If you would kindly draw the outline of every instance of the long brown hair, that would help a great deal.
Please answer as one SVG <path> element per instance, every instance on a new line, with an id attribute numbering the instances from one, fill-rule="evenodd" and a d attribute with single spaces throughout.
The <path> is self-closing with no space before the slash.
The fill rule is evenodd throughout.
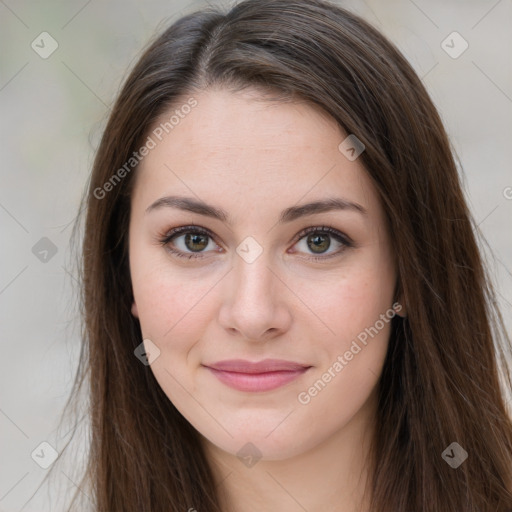
<path id="1" fill-rule="evenodd" d="M 299 99 L 320 107 L 337 121 L 346 133 L 355 134 L 367 148 L 360 157 L 378 191 L 387 216 L 398 263 L 398 293 L 407 307 L 407 319 L 394 321 L 387 357 L 379 384 L 378 432 L 373 442 L 369 488 L 372 512 L 447 511 L 494 512 L 512 509 L 512 422 L 504 401 L 505 385 L 512 388 L 511 375 L 503 353 L 510 346 L 476 240 L 477 230 L 464 199 L 453 151 L 439 116 L 420 79 L 394 45 L 364 20 L 333 4 L 317 0 L 245 0 L 226 13 L 212 7 L 180 18 L 147 47 L 125 82 L 114 105 L 97 152 L 85 200 L 86 216 L 81 275 L 84 323 L 83 350 L 70 404 L 86 383 L 89 390 L 91 440 L 87 469 L 81 483 L 100 512 L 135 510 L 161 512 L 189 510 L 220 512 L 217 487 L 196 430 L 186 421 L 163 392 L 149 368 L 137 361 L 133 350 L 142 342 L 140 325 L 130 312 L 132 298 L 127 241 L 131 192 L 136 165 L 104 193 L 99 191 L 146 140 L 149 129 L 162 115 L 196 93 L 214 85 L 236 90 L 253 86 L 272 93 L 281 101 Z M 468 459 L 455 470 L 441 455 L 455 441 L 468 452 Z"/>

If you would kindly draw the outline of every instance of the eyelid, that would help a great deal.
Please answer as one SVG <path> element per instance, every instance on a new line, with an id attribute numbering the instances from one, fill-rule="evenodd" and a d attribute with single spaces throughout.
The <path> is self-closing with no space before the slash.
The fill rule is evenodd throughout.
<path id="1" fill-rule="evenodd" d="M 301 239 L 305 236 L 309 234 L 317 232 L 326 233 L 331 235 L 336 238 L 341 238 L 343 242 L 347 245 L 354 245 L 353 240 L 349 236 L 342 232 L 336 229 L 329 226 L 312 226 L 305 228 L 298 233 L 292 240 L 295 243 Z"/>

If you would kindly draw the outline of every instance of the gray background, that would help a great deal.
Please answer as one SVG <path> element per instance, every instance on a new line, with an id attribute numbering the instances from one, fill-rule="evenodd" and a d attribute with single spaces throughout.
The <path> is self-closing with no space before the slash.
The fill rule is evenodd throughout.
<path id="1" fill-rule="evenodd" d="M 0 483 L 0 511 L 63 510 L 55 502 L 50 507 L 47 487 L 38 487 L 47 471 L 36 464 L 30 455 L 44 440 L 60 451 L 67 436 L 55 429 L 76 368 L 79 340 L 69 242 L 74 217 L 110 105 L 126 73 L 151 35 L 183 14 L 204 6 L 205 2 L 161 1 L 28 1 L 0 0 L 0 38 L 3 50 L 0 58 L 1 156 L 0 223 L 2 230 L 0 277 L 1 335 L 0 410 L 1 448 Z M 422 78 L 438 108 L 462 165 L 464 184 L 471 210 L 495 257 L 488 260 L 509 332 L 512 326 L 512 238 L 510 232 L 512 213 L 511 133 L 512 119 L 512 0 L 455 1 L 389 0 L 338 2 L 363 16 L 396 43 Z M 457 58 L 450 57 L 441 44 L 454 30 L 461 34 L 470 47 Z M 56 51 L 44 60 L 30 45 L 45 30 L 59 43 Z M 62 490 L 73 488 L 81 450 L 70 469 L 57 472 Z M 45 236 L 58 249 L 54 256 L 32 249 Z M 462 41 L 447 39 L 456 52 Z"/>

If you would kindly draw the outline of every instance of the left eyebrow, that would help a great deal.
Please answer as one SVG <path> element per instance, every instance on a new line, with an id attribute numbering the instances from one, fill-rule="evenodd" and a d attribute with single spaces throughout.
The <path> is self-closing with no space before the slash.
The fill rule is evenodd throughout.
<path id="1" fill-rule="evenodd" d="M 291 207 L 284 210 L 281 214 L 279 220 L 280 223 L 286 222 L 290 222 L 304 216 L 336 210 L 350 210 L 358 212 L 364 215 L 367 215 L 367 210 L 360 204 L 340 198 L 327 198 L 325 199 L 305 204 Z"/>
<path id="2" fill-rule="evenodd" d="M 291 222 L 301 217 L 336 210 L 352 210 L 367 216 L 367 210 L 360 204 L 343 199 L 334 197 L 287 208 L 281 212 L 278 223 L 284 223 Z M 189 197 L 171 196 L 165 196 L 157 200 L 146 209 L 146 213 L 164 207 L 175 208 L 210 217 L 221 221 L 231 225 L 228 213 L 224 210 L 194 198 Z"/>

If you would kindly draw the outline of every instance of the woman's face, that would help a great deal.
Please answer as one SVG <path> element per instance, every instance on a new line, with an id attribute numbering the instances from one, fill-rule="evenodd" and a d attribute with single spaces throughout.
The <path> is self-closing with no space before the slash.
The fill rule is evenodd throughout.
<path id="1" fill-rule="evenodd" d="M 376 387 L 387 349 L 396 276 L 394 257 L 383 212 L 375 190 L 356 153 L 340 145 L 348 135 L 341 132 L 333 120 L 307 104 L 256 102 L 257 92 L 232 93 L 224 90 L 212 90 L 195 95 L 196 105 L 162 138 L 162 129 L 149 133 L 155 143 L 139 166 L 132 198 L 129 237 L 130 268 L 134 297 L 132 313 L 139 318 L 152 372 L 163 390 L 183 416 L 214 446 L 236 456 L 251 450 L 265 459 L 283 459 L 304 453 L 341 432 L 374 408 Z M 307 206 L 330 201 L 326 206 Z M 263 364 L 249 368 L 248 362 Z"/>

